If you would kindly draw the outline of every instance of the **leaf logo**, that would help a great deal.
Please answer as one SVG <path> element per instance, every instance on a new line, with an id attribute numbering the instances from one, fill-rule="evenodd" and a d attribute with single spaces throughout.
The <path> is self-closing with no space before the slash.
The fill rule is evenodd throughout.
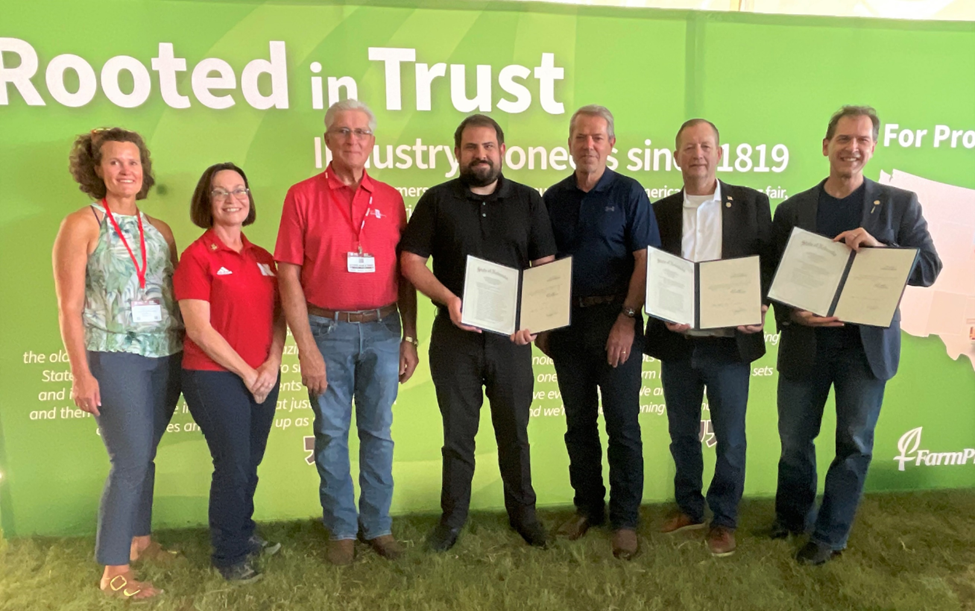
<path id="1" fill-rule="evenodd" d="M 900 439 L 898 443 L 899 456 L 894 457 L 894 460 L 899 462 L 899 470 L 904 472 L 906 463 L 915 459 L 914 455 L 920 446 L 922 430 L 923 427 L 918 427 L 905 433 Z"/>

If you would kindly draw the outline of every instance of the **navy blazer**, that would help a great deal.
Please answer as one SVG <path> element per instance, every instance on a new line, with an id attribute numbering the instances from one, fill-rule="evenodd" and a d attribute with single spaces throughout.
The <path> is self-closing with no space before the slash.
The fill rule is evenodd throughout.
<path id="1" fill-rule="evenodd" d="M 865 179 L 865 192 L 860 226 L 880 242 L 889 246 L 913 247 L 919 249 L 919 255 L 908 281 L 911 286 L 931 286 L 935 281 L 942 266 L 915 193 Z M 790 319 L 793 308 L 775 302 L 775 316 L 781 336 L 778 355 L 778 369 L 780 374 L 793 378 L 803 377 L 809 372 L 814 362 L 816 351 L 816 329 L 795 323 Z M 776 266 L 780 260 L 794 226 L 815 233 L 819 200 L 825 180 L 813 188 L 789 198 L 776 208 L 773 224 Z M 877 379 L 886 380 L 893 377 L 898 368 L 900 352 L 900 311 L 898 307 L 889 328 L 860 325 L 860 335 L 871 371 Z"/>
<path id="2" fill-rule="evenodd" d="M 761 260 L 763 301 L 768 290 L 775 269 L 774 246 L 772 239 L 772 222 L 769 199 L 765 194 L 750 188 L 720 183 L 722 220 L 722 259 L 759 255 Z M 661 249 L 671 254 L 681 256 L 682 249 L 684 189 L 653 204 L 661 239 Z M 678 360 L 690 358 L 692 345 L 683 334 L 669 331 L 663 321 L 651 317 L 648 322 L 644 344 L 644 353 L 662 360 Z M 764 333 L 745 334 L 735 330 L 735 337 L 740 358 L 745 362 L 756 360 L 765 354 Z"/>

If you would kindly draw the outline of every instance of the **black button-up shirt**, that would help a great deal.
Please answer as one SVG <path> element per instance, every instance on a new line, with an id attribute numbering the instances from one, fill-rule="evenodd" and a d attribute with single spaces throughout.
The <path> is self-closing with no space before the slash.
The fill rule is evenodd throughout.
<path id="1" fill-rule="evenodd" d="M 544 199 L 551 220 L 558 249 L 557 258 L 573 255 L 573 297 L 620 296 L 627 293 L 634 268 L 633 252 L 645 249 L 649 246 L 660 247 L 659 232 L 652 207 L 644 189 L 636 180 L 616 173 L 607 168 L 594 188 L 587 193 L 578 188 L 574 173 L 545 192 Z"/>
<path id="2" fill-rule="evenodd" d="M 467 254 L 505 266 L 526 270 L 532 261 L 555 254 L 556 246 L 546 208 L 539 193 L 530 187 L 508 180 L 501 175 L 494 193 L 484 196 L 474 194 L 460 178 L 436 186 L 426 191 L 417 204 L 400 243 L 401 250 L 433 259 L 433 273 L 442 284 L 459 297 L 463 292 Z"/>

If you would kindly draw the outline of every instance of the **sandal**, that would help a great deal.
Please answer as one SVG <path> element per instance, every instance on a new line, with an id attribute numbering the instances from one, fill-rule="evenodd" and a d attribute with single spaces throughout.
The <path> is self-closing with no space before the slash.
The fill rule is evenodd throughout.
<path id="1" fill-rule="evenodd" d="M 100 589 L 106 596 L 128 600 L 137 601 L 144 601 L 159 596 L 164 591 L 154 588 L 150 582 L 137 582 L 131 572 L 126 572 L 115 576 L 106 582 L 105 578 L 101 578 Z"/>
<path id="2" fill-rule="evenodd" d="M 137 559 L 131 561 L 132 564 L 148 562 L 158 565 L 166 566 L 171 565 L 181 557 L 179 551 L 165 549 L 156 541 L 151 541 L 149 545 L 141 551 Z"/>

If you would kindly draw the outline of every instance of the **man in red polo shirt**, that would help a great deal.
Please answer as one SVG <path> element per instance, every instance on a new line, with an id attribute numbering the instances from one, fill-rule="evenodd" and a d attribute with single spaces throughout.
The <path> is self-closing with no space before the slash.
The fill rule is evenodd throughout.
<path id="1" fill-rule="evenodd" d="M 409 379 L 417 365 L 416 294 L 412 286 L 400 276 L 396 249 L 407 222 L 403 199 L 395 189 L 368 176 L 364 167 L 374 145 L 375 117 L 366 105 L 354 99 L 333 104 L 325 114 L 325 142 L 333 158 L 326 171 L 291 187 L 285 199 L 275 252 L 283 307 L 299 351 L 302 378 L 315 412 L 315 447 L 324 524 L 331 534 L 326 558 L 334 564 L 349 564 L 354 559 L 354 541 L 359 532 L 377 553 L 392 560 L 403 551 L 391 533 L 392 466 L 391 407 L 397 395 L 397 384 Z M 359 439 L 360 497 L 357 512 L 349 461 L 348 438 L 354 398 Z"/>

